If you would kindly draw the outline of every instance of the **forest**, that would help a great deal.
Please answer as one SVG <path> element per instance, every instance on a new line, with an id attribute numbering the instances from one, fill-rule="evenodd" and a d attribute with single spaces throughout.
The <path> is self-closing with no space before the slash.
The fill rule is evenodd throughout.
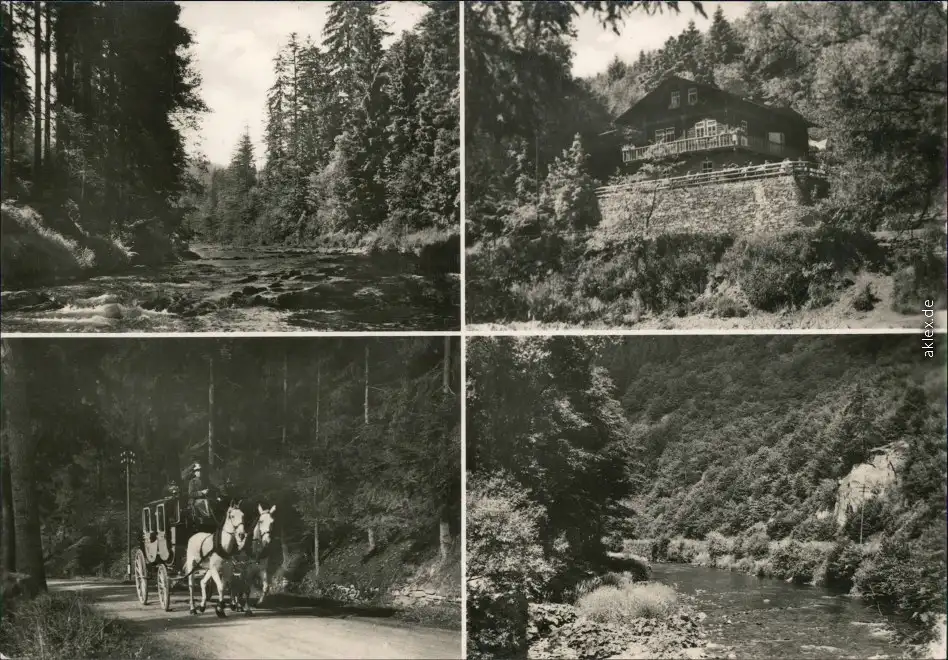
<path id="1" fill-rule="evenodd" d="M 419 246 L 456 238 L 460 224 L 459 195 L 459 6 L 453 2 L 425 2 L 427 12 L 413 31 L 405 32 L 388 50 L 381 47 L 387 32 L 382 2 L 331 2 L 321 44 L 293 32 L 273 60 L 273 83 L 266 96 L 265 164 L 258 173 L 250 134 L 235 137 L 236 147 L 230 164 L 205 169 L 206 186 L 187 224 L 202 241 L 239 244 L 358 244 Z"/>
<path id="2" fill-rule="evenodd" d="M 622 323 L 649 314 L 695 314 L 709 310 L 738 317 L 754 310 L 817 308 L 834 302 L 854 271 L 879 267 L 896 281 L 893 309 L 917 309 L 919 289 L 944 289 L 943 237 L 936 231 L 907 253 L 888 256 L 885 266 L 873 264 L 876 239 L 866 232 L 918 230 L 943 215 L 944 189 L 946 64 L 943 56 L 948 39 L 944 6 L 926 2 L 754 3 L 743 17 L 730 22 L 720 10 L 711 13 L 708 3 L 557 3 L 543 5 L 466 4 L 466 61 L 467 237 L 471 315 L 474 322 L 525 320 Z M 715 85 L 758 103 L 792 107 L 817 124 L 810 139 L 829 141 L 816 159 L 827 168 L 830 192 L 810 212 L 822 228 L 785 236 L 791 247 L 724 236 L 724 242 L 684 233 L 649 239 L 623 235 L 606 247 L 595 231 L 600 219 L 595 190 L 619 172 L 619 148 L 610 121 L 671 74 Z M 622 35 L 632 22 L 645 26 L 657 10 L 712 16 L 705 32 L 691 24 L 655 51 L 642 50 L 636 60 L 603 62 L 603 72 L 584 80 L 571 75 L 576 17 L 592 11 L 604 28 Z M 738 289 L 751 280 L 792 280 L 792 290 L 747 294 L 747 300 L 701 300 L 701 293 L 716 274 Z M 655 162 L 640 176 L 660 174 L 662 166 Z M 613 284 L 615 272 L 641 271 Z M 746 262 L 763 263 L 750 273 Z M 790 270 L 809 273 L 795 279 Z"/>
<path id="3" fill-rule="evenodd" d="M 36 2 L 2 3 L 2 139 L 3 161 L 2 258 L 5 289 L 52 283 L 198 259 L 188 243 L 234 246 L 284 245 L 413 253 L 438 272 L 459 272 L 459 9 L 456 2 L 428 2 L 420 22 L 388 48 L 384 2 L 330 2 L 321 42 L 292 32 L 273 61 L 273 85 L 259 104 L 266 109 L 266 151 L 262 168 L 248 134 L 234 136 L 234 156 L 230 164 L 213 164 L 184 137 L 200 130 L 200 121 L 208 109 L 200 95 L 201 79 L 193 53 L 195 35 L 181 24 L 181 7 L 174 3 Z"/>
<path id="4" fill-rule="evenodd" d="M 472 635 L 487 645 L 500 634 L 487 605 L 495 594 L 518 592 L 538 601 L 561 600 L 584 576 L 609 570 L 608 552 L 632 546 L 648 559 L 688 562 L 853 591 L 876 605 L 910 616 L 924 636 L 944 603 L 946 578 L 945 370 L 922 354 L 916 336 L 894 336 L 788 337 L 477 338 L 469 343 L 467 428 L 468 504 L 468 598 Z M 833 516 L 839 481 L 882 449 L 899 458 L 892 487 L 863 498 L 841 526 Z"/>
<path id="5" fill-rule="evenodd" d="M 253 339 L 3 340 L 3 569 L 27 575 L 45 587 L 45 576 L 124 576 L 126 560 L 126 477 L 121 453 L 134 451 L 130 482 L 133 536 L 138 524 L 137 512 L 143 503 L 164 496 L 171 482 L 186 490 L 181 471 L 195 460 L 204 464 L 209 481 L 256 510 L 257 503 L 274 506 L 283 557 L 281 573 L 291 590 L 312 591 L 341 578 L 326 570 L 354 553 L 356 573 L 373 556 L 391 552 L 397 566 L 376 577 L 380 588 L 411 577 L 402 573 L 428 560 L 459 566 L 459 552 L 451 540 L 460 534 L 460 475 L 459 346 L 457 340 L 442 338 Z"/>
<path id="6" fill-rule="evenodd" d="M 182 130 L 194 124 L 205 106 L 198 93 L 200 81 L 189 53 L 193 36 L 179 23 L 180 7 L 172 3 L 139 4 L 90 2 L 60 3 L 38 2 L 5 2 L 2 7 L 2 104 L 4 280 L 63 265 L 60 251 L 70 249 L 89 267 L 109 268 L 128 261 L 133 252 L 140 263 L 162 262 L 180 247 L 186 200 L 199 182 L 190 175 Z M 39 217 L 22 218 L 15 209 L 28 205 Z"/>

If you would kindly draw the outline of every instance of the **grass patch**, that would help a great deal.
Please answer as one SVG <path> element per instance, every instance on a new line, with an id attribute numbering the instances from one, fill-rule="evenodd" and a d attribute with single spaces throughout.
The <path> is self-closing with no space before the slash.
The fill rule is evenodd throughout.
<path id="1" fill-rule="evenodd" d="M 162 658 L 181 659 L 190 657 L 166 646 L 159 646 L 154 640 L 136 632 L 124 624 L 101 616 L 77 593 L 42 594 L 31 600 L 17 599 L 10 603 L 4 603 L 3 617 L 0 623 L 0 650 L 9 657 L 48 660 L 83 658 Z"/>
<path id="2" fill-rule="evenodd" d="M 660 618 L 666 616 L 675 610 L 678 604 L 678 596 L 674 589 L 666 585 L 658 583 L 640 583 L 624 582 L 617 586 L 603 585 L 580 597 L 576 606 L 581 617 L 594 621 L 605 623 L 619 623 L 638 618 Z"/>
<path id="3" fill-rule="evenodd" d="M 5 289 L 76 277 L 80 275 L 112 271 L 127 266 L 134 255 L 117 240 L 88 234 L 70 220 L 60 224 L 70 232 L 57 230 L 33 208 L 4 203 L 0 209 L 0 261 L 2 265 L 3 285 Z"/>

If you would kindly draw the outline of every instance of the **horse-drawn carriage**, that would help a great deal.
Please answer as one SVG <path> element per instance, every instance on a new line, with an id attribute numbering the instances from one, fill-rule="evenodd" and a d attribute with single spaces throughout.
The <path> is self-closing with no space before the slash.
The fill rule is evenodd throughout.
<path id="1" fill-rule="evenodd" d="M 231 501 L 228 506 L 218 491 L 208 498 L 212 517 L 208 520 L 194 515 L 185 498 L 181 498 L 175 493 L 147 503 L 141 509 L 141 532 L 134 559 L 134 571 L 136 591 L 141 605 L 148 605 L 150 581 L 156 584 L 159 605 L 169 612 L 172 588 L 183 581 L 188 582 L 191 614 L 204 610 L 207 601 L 206 584 L 212 578 L 218 591 L 218 601 L 215 610 L 219 617 L 224 615 L 224 582 L 239 575 L 234 569 L 235 556 L 242 553 L 248 536 L 254 539 L 254 551 L 246 553 L 241 563 L 254 563 L 266 550 L 270 540 L 270 528 L 275 507 L 265 510 L 258 506 L 259 516 L 249 536 L 246 530 L 240 502 Z M 239 589 L 238 598 L 230 598 L 230 609 L 249 611 L 249 589 Z M 199 610 L 193 603 L 193 579 L 201 579 L 202 600 Z"/>
<path id="2" fill-rule="evenodd" d="M 174 494 L 167 497 L 146 503 L 141 509 L 141 531 L 138 548 L 135 553 L 134 566 L 136 592 L 142 605 L 148 605 L 149 582 L 154 582 L 157 588 L 158 601 L 166 612 L 170 609 L 170 592 L 175 583 L 185 578 L 184 564 L 188 539 L 193 534 L 199 532 L 214 533 L 216 525 L 212 521 L 203 523 L 195 519 L 184 501 Z"/>

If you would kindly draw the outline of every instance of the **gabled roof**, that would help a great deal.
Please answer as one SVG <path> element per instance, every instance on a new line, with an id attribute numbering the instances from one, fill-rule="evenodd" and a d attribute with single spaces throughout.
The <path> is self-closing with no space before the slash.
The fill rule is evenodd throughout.
<path id="1" fill-rule="evenodd" d="M 795 119 L 803 123 L 808 127 L 818 126 L 789 107 L 771 106 L 755 102 L 709 84 L 694 81 L 672 74 L 663 78 L 652 90 L 613 120 L 615 124 L 620 124 L 633 114 L 635 110 L 643 106 L 644 102 L 657 94 L 670 82 L 685 83 L 690 86 L 707 91 L 709 90 L 726 95 L 742 103 L 765 109 L 771 112 Z"/>

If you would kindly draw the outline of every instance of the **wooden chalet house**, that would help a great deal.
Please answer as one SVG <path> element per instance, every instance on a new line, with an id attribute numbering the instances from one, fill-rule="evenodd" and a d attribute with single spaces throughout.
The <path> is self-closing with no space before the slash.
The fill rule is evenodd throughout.
<path id="1" fill-rule="evenodd" d="M 614 123 L 626 139 L 622 149 L 622 160 L 625 167 L 635 169 L 644 162 L 675 161 L 676 169 L 695 174 L 712 172 L 723 169 L 784 161 L 805 161 L 810 159 L 808 128 L 815 125 L 792 109 L 766 106 L 752 102 L 708 84 L 699 83 L 676 76 L 669 76 L 654 89 L 615 119 Z"/>

